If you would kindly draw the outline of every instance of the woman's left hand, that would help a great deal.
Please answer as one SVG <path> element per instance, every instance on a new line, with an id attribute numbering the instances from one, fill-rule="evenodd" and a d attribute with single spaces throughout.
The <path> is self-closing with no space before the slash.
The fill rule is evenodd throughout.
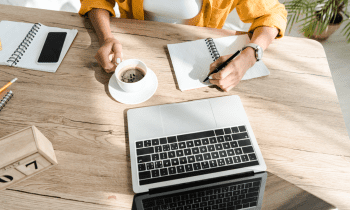
<path id="1" fill-rule="evenodd" d="M 254 49 L 248 47 L 243 51 L 223 69 L 217 73 L 211 75 L 209 82 L 216 85 L 222 89 L 223 91 L 227 92 L 237 85 L 243 77 L 247 70 L 254 65 L 256 61 Z M 228 59 L 232 55 L 225 55 L 227 56 L 222 56 L 210 65 L 210 73 L 215 70 L 215 68 Z"/>

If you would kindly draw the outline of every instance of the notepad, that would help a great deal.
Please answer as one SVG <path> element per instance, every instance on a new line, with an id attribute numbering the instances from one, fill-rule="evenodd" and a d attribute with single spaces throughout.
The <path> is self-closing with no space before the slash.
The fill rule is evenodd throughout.
<path id="1" fill-rule="evenodd" d="M 218 57 L 235 53 L 238 50 L 242 49 L 245 44 L 249 43 L 249 39 L 248 35 L 241 35 L 237 36 L 231 36 L 220 38 L 211 39 L 211 38 L 175 44 L 167 44 L 179 88 L 182 91 L 213 85 L 208 82 L 203 83 L 203 80 L 208 76 L 210 64 L 214 62 Z M 269 75 L 270 73 L 268 69 L 262 61 L 258 61 L 254 66 L 247 70 L 242 80 L 246 80 Z"/>
<path id="2" fill-rule="evenodd" d="M 76 36 L 78 31 L 75 29 L 65 29 L 54 27 L 49 27 L 39 23 L 29 23 L 9 21 L 4 21 L 4 20 L 0 22 L 0 36 L 2 44 L 2 49 L 0 52 L 0 65 L 4 65 L 42 71 L 51 72 L 56 72 L 58 68 Z M 48 32 L 67 32 L 67 34 L 61 53 L 58 63 L 46 64 L 41 64 L 37 63 L 39 56 L 47 36 Z"/>
<path id="3" fill-rule="evenodd" d="M 11 90 L 7 92 L 5 91 L 1 92 L 0 95 L 0 112 L 3 109 L 8 102 L 13 96 L 13 92 Z"/>

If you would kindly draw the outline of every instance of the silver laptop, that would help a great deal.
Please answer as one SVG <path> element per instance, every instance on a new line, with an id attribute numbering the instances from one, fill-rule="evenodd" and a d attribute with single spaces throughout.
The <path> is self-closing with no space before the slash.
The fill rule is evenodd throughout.
<path id="1" fill-rule="evenodd" d="M 227 96 L 187 102 L 132 109 L 128 110 L 127 115 L 133 189 L 135 193 L 141 193 L 198 181 L 247 173 L 258 173 L 266 170 L 266 166 L 260 150 L 239 96 Z"/>

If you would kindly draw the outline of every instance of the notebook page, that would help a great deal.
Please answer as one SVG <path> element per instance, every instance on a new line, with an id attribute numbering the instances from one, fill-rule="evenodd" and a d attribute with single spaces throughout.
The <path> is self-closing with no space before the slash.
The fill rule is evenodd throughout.
<path id="1" fill-rule="evenodd" d="M 34 24 L 21 22 L 7 21 L 4 20 L 0 22 L 0 37 L 2 45 L 2 49 L 0 52 L 0 65 L 9 65 L 7 61 L 17 48 L 26 36 L 28 32 L 29 32 L 33 25 Z"/>
<path id="2" fill-rule="evenodd" d="M 51 72 L 56 72 L 63 59 L 71 45 L 77 33 L 77 30 L 65 29 L 53 27 L 49 27 L 44 25 L 42 25 L 39 30 L 30 46 L 27 50 L 25 54 L 17 65 L 17 67 L 25 68 L 30 69 Z M 37 63 L 37 61 L 41 52 L 43 46 L 45 42 L 48 32 L 67 32 L 67 35 L 61 52 L 59 60 L 57 63 L 47 64 L 41 64 Z"/>
<path id="3" fill-rule="evenodd" d="M 208 82 L 205 83 L 201 82 L 205 79 L 209 72 L 209 66 L 213 61 L 204 39 L 176 44 L 167 44 L 178 84 L 181 91 L 213 85 Z M 249 43 L 249 39 L 248 35 L 241 35 L 237 36 L 231 36 L 213 39 L 220 56 L 232 54 L 238 50 L 242 49 L 245 44 Z M 263 76 L 269 75 L 269 71 L 262 61 L 258 61 L 252 68 L 248 69 L 242 80 L 245 80 Z"/>
<path id="4" fill-rule="evenodd" d="M 245 46 L 244 45 L 248 44 L 250 40 L 248 36 L 249 35 L 240 35 L 238 36 L 232 36 L 214 39 L 215 44 L 220 54 L 220 56 L 232 54 L 237 51 L 243 48 Z M 255 63 L 255 65 L 248 69 L 244 76 L 243 76 L 242 80 L 246 80 L 255 78 L 269 75 L 270 73 L 268 69 L 265 65 L 262 60 L 260 61 Z"/>
<path id="5" fill-rule="evenodd" d="M 176 44 L 167 44 L 173 66 L 178 84 L 181 91 L 202 87 L 205 87 L 211 84 L 209 82 L 205 83 L 202 82 L 206 77 L 209 71 L 209 67 L 213 60 L 208 49 L 204 39 L 193 41 Z"/>

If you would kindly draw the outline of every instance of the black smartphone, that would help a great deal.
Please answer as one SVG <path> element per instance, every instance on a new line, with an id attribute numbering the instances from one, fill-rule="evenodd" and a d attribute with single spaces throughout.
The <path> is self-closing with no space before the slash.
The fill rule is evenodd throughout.
<path id="1" fill-rule="evenodd" d="M 57 63 L 59 59 L 63 46 L 67 33 L 68 32 L 49 32 L 46 39 L 43 47 L 38 60 L 38 63 Z"/>

